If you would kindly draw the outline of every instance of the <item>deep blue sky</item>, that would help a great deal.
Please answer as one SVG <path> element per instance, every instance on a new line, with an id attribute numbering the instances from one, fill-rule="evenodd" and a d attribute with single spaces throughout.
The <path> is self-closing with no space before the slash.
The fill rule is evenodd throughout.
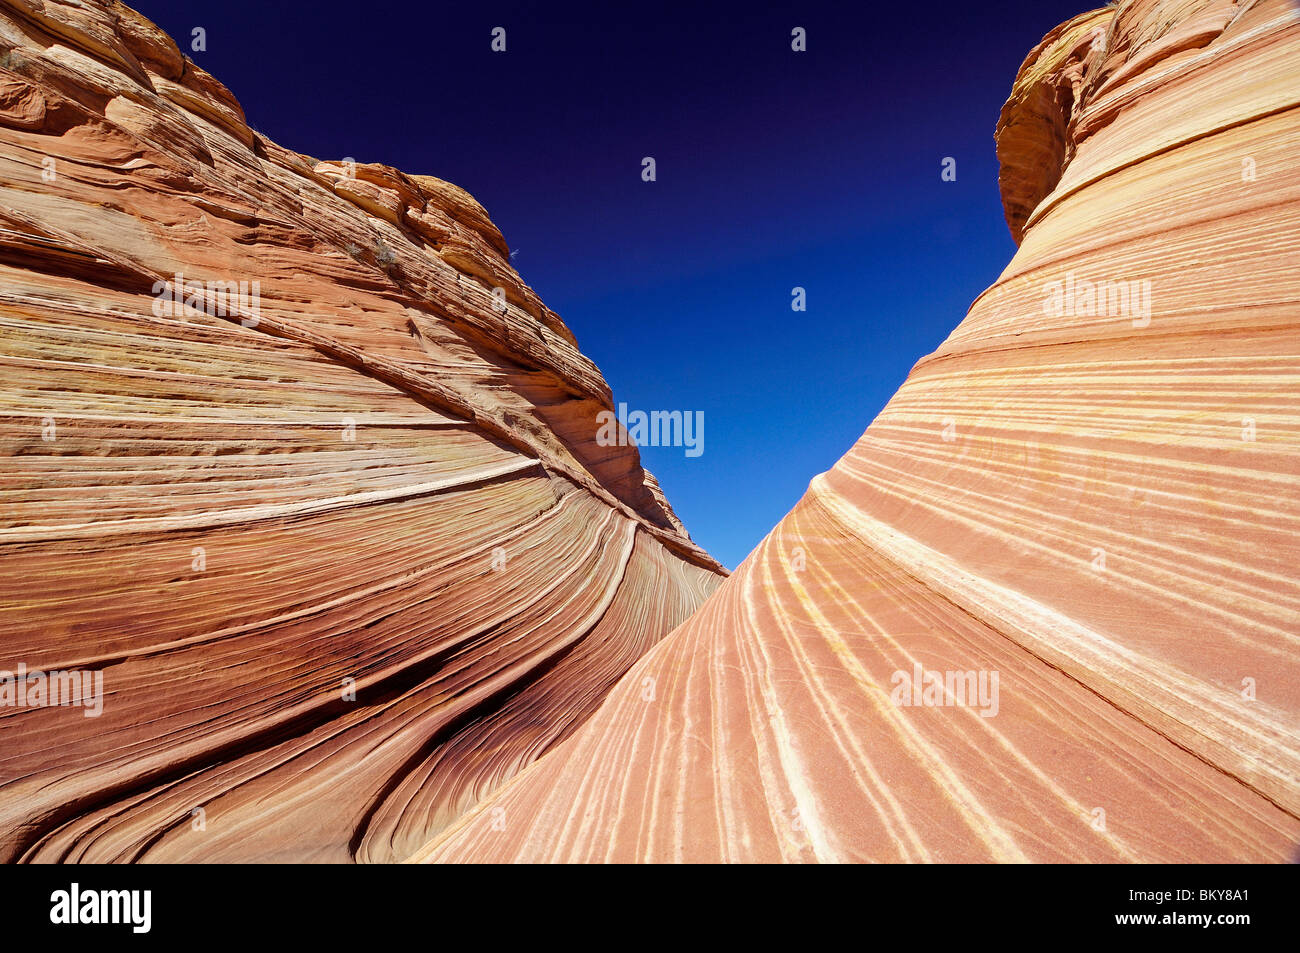
<path id="1" fill-rule="evenodd" d="M 993 126 L 1021 60 L 1049 29 L 1094 4 L 1041 0 L 994 3 L 795 3 L 758 10 L 747 4 L 564 3 L 448 4 L 423 0 L 133 0 L 188 51 L 193 26 L 207 29 L 207 51 L 189 54 L 236 93 L 252 126 L 286 147 L 323 159 L 347 156 L 455 181 L 483 203 L 511 246 L 521 275 L 562 318 L 629 408 L 704 411 L 704 454 L 687 459 L 682 448 L 643 448 L 642 455 L 694 539 L 733 569 L 799 498 L 814 475 L 828 468 L 852 445 L 920 358 L 938 345 L 1014 252 L 998 196 Z M 807 29 L 808 52 L 790 51 L 794 26 Z M 791 312 L 792 287 L 807 289 L 807 312 Z M 656 157 L 657 182 L 641 181 L 642 157 Z M 939 178 L 944 156 L 957 158 L 957 182 Z M 506 28 L 507 52 L 491 52 L 491 30 Z"/>

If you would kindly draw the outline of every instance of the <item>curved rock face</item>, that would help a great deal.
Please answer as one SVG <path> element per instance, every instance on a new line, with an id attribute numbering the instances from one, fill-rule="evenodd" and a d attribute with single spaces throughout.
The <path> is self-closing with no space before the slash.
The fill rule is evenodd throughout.
<path id="1" fill-rule="evenodd" d="M 418 854 L 423 860 L 702 861 L 1285 861 L 1300 840 L 1300 170 L 1300 14 L 1283 0 L 1251 2 L 1127 0 L 1056 29 L 1023 65 L 997 129 L 1006 214 L 1021 250 L 939 349 L 918 363 L 903 387 L 862 437 L 695 616 L 638 662 L 576 735 L 509 783 Z"/>
<path id="2" fill-rule="evenodd" d="M 283 149 L 248 128 L 236 99 L 152 24 L 119 3 L 7 0 L 0 5 L 0 664 L 8 677 L 0 681 L 0 851 L 6 860 L 384 860 L 404 858 L 494 787 L 572 732 L 641 653 L 688 616 L 722 580 L 721 568 L 689 540 L 631 447 L 597 445 L 598 414 L 612 406 L 608 387 L 568 330 L 511 268 L 506 244 L 479 204 L 455 185 L 377 165 L 317 161 Z"/>

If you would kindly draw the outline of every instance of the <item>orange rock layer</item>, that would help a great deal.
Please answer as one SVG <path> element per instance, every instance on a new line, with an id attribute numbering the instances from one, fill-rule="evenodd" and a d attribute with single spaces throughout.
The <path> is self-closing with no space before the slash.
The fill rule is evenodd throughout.
<path id="1" fill-rule="evenodd" d="M 701 604 L 723 573 L 686 535 L 632 448 L 597 446 L 597 414 L 611 407 L 610 389 L 561 321 L 512 270 L 503 238 L 473 198 L 449 183 L 377 165 L 320 162 L 283 149 L 248 128 L 236 99 L 151 23 L 117 2 L 2 0 L 0 21 L 0 670 L 89 672 L 103 678 L 102 713 L 29 704 L 0 706 L 0 858 L 42 861 L 378 861 L 405 858 L 478 799 L 575 730 L 632 663 Z M 187 289 L 175 307 L 166 301 L 167 281 Z"/>
<path id="2" fill-rule="evenodd" d="M 998 125 L 1003 197 L 1019 252 L 940 348 L 923 360 L 853 449 L 827 473 L 699 612 L 639 661 L 576 734 L 479 805 L 415 856 L 428 861 L 1286 861 L 1300 842 L 1300 165 L 1300 12 L 1284 0 L 1126 0 L 1058 28 L 1025 60 Z"/>

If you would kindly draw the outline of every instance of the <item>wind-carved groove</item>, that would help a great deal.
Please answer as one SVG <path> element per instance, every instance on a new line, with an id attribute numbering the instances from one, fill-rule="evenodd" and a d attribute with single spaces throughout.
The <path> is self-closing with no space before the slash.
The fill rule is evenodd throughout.
<path id="1" fill-rule="evenodd" d="M 443 746 L 473 724 L 502 710 L 508 701 L 522 696 L 576 650 L 601 622 L 622 585 L 632 551 L 629 545 L 610 596 L 609 605 L 587 625 L 577 638 L 529 668 L 526 673 L 467 709 L 442 726 L 394 772 L 375 797 L 357 825 L 348 847 L 354 859 L 367 862 L 385 861 L 391 858 L 362 856 L 364 845 L 371 832 L 371 823 L 390 798 L 419 766 L 425 763 Z M 560 736 L 544 749 L 542 753 L 553 748 L 564 739 Z"/>
<path id="2" fill-rule="evenodd" d="M 242 760 L 306 736 L 334 722 L 355 718 L 366 710 L 380 711 L 443 673 L 449 661 L 491 641 L 494 634 L 514 617 L 500 618 L 483 629 L 357 689 L 355 702 L 332 696 L 307 710 L 259 731 L 176 764 L 140 775 L 129 783 L 107 786 L 88 796 L 71 802 L 42 818 L 17 845 L 13 857 L 24 862 L 70 820 L 109 808 L 112 804 L 139 799 L 147 801 L 151 793 L 208 770 Z M 503 701 L 523 693 L 577 647 L 602 618 L 609 605 L 570 643 L 530 666 L 523 675 L 451 719 L 446 726 L 440 727 L 407 763 L 414 765 L 476 718 L 498 709 Z M 405 775 L 399 771 L 373 800 L 365 815 L 367 822 Z M 176 828 L 164 827 L 136 848 L 137 861 Z M 632 549 L 628 546 L 610 594 L 610 603 L 621 584 Z M 348 848 L 355 855 L 365 833 L 365 823 L 358 827 Z M 187 814 L 176 823 L 183 826 L 191 820 Z M 339 695 L 336 688 L 329 695 Z"/>

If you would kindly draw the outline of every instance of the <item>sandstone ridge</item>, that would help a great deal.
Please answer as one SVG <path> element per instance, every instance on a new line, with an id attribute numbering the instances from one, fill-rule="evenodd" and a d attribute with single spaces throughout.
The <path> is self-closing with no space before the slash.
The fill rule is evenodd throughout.
<path id="1" fill-rule="evenodd" d="M 1055 29 L 1022 65 L 996 129 L 1003 201 L 1020 250 L 941 346 L 922 360 L 864 434 L 694 616 L 636 663 L 580 731 L 458 821 L 416 856 L 426 861 L 790 861 L 1279 862 L 1291 859 L 1300 836 L 1300 191 L 1300 11 L 1284 0 L 1124 0 Z"/>
<path id="2" fill-rule="evenodd" d="M 480 204 L 454 184 L 381 165 L 317 160 L 285 149 L 249 127 L 237 99 L 148 20 L 118 2 L 2 0 L 0 15 L 0 628 L 5 634 L 0 670 L 81 671 L 103 680 L 102 710 L 87 718 L 79 707 L 0 707 L 0 853 L 9 861 L 380 861 L 404 858 L 497 785 L 575 730 L 632 662 L 701 604 L 725 572 L 687 536 L 633 447 L 597 445 L 598 414 L 613 407 L 609 387 L 563 323 L 514 271 L 505 241 Z"/>

